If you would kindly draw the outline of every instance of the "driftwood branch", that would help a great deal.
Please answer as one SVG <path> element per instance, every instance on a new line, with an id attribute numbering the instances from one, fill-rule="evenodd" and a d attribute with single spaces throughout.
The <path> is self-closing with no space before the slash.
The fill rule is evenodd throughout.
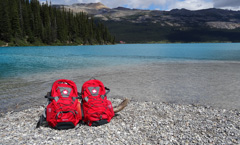
<path id="1" fill-rule="evenodd" d="M 114 113 L 120 112 L 122 110 L 126 107 L 129 101 L 130 100 L 126 98 L 117 106 L 113 107 Z"/>

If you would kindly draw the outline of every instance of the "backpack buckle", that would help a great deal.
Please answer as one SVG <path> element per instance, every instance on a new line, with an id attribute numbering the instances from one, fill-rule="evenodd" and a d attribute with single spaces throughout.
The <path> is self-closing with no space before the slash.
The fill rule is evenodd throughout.
<path id="1" fill-rule="evenodd" d="M 84 99 L 87 103 L 89 99 L 90 98 L 86 97 Z"/>
<path id="2" fill-rule="evenodd" d="M 101 98 L 104 99 L 105 97 L 105 95 L 101 95 Z"/>

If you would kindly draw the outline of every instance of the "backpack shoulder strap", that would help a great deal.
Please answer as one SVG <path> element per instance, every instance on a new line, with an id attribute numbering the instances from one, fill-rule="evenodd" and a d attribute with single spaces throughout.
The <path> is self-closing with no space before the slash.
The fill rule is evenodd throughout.
<path id="1" fill-rule="evenodd" d="M 105 97 L 110 91 L 110 89 L 106 87 L 105 86 L 105 90 L 107 90 L 105 94 Z"/>
<path id="2" fill-rule="evenodd" d="M 44 117 L 43 113 L 40 117 L 40 118 L 37 124 L 36 128 L 38 128 L 42 125 L 45 120 L 46 122 L 46 117 Z"/>
<path id="3" fill-rule="evenodd" d="M 51 95 L 51 91 L 50 93 L 49 91 L 45 97 L 46 99 L 47 97 L 50 102 L 51 100 L 51 99 L 56 101 L 56 103 L 59 99 L 59 97 L 55 96 L 57 97 L 52 97 Z"/>

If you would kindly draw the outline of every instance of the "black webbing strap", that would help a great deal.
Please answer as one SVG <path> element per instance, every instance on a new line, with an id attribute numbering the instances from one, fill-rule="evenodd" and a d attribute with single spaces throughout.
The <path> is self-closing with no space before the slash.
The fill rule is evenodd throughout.
<path id="1" fill-rule="evenodd" d="M 41 115 L 36 127 L 37 128 L 39 128 L 43 123 L 44 117 L 45 116 Z"/>
<path id="2" fill-rule="evenodd" d="M 96 80 L 96 78 L 94 77 L 92 77 L 88 80 Z"/>
<path id="3" fill-rule="evenodd" d="M 53 99 L 55 98 L 51 96 L 51 92 L 48 92 L 46 96 L 44 97 L 49 99 Z"/>
<path id="4" fill-rule="evenodd" d="M 36 128 L 38 128 L 43 125 L 46 125 L 46 113 L 45 115 L 46 111 L 45 113 L 46 109 L 44 109 L 44 113 L 40 116 L 39 120 L 36 126 Z"/>
<path id="5" fill-rule="evenodd" d="M 78 98 L 76 99 L 82 99 L 82 95 L 79 91 L 78 93 Z"/>
<path id="6" fill-rule="evenodd" d="M 47 98 L 49 99 L 50 102 L 52 98 L 54 100 L 57 102 L 59 99 L 59 97 L 58 96 L 54 97 L 51 96 L 51 92 L 48 92 L 46 96 L 44 97 Z"/>
<path id="7" fill-rule="evenodd" d="M 100 96 L 103 100 L 110 91 L 110 89 L 106 87 L 105 88 L 106 91 L 105 94 Z"/>
<path id="8" fill-rule="evenodd" d="M 78 96 L 76 97 L 72 97 L 73 101 L 75 101 L 77 99 L 81 100 L 82 98 L 82 97 L 81 93 L 77 92 L 78 94 Z"/>
<path id="9" fill-rule="evenodd" d="M 105 90 L 107 90 L 104 96 L 106 96 L 110 91 L 110 89 L 106 87 L 105 86 Z"/>
<path id="10" fill-rule="evenodd" d="M 45 107 L 43 114 L 41 115 L 39 120 L 36 126 L 36 128 L 38 128 L 42 125 L 45 120 L 46 122 L 46 109 Z M 46 96 L 44 97 L 49 99 L 48 100 L 47 106 L 49 104 L 50 100 L 51 99 L 55 99 L 55 98 L 51 96 L 51 92 L 47 92 Z"/>

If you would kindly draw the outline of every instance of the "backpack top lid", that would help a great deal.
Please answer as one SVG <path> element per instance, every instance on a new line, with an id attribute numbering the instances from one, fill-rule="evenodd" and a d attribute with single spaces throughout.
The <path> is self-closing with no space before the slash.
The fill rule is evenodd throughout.
<path id="1" fill-rule="evenodd" d="M 62 79 L 55 81 L 53 84 L 51 92 L 51 96 L 53 97 L 57 97 L 58 96 L 59 98 L 59 92 L 61 93 L 61 97 L 68 98 L 69 96 L 72 97 L 76 97 L 78 96 L 77 87 L 75 83 L 73 81 L 65 79 Z"/>
<path id="2" fill-rule="evenodd" d="M 87 91 L 88 92 L 93 96 L 96 96 L 105 94 L 104 84 L 100 81 L 95 79 L 91 79 L 93 80 L 89 80 L 84 83 L 82 87 L 82 94 Z M 85 97 L 84 95 L 83 97 Z"/>

